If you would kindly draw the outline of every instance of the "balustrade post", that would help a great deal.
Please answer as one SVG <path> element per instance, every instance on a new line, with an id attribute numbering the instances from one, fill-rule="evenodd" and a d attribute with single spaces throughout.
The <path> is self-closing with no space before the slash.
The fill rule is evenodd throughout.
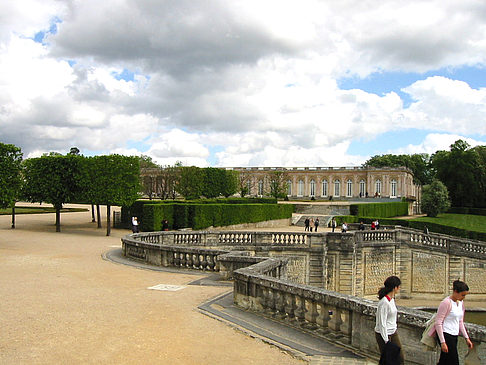
<path id="1" fill-rule="evenodd" d="M 317 307 L 317 303 L 313 300 L 312 299 L 308 299 L 306 300 L 307 304 L 307 309 L 305 315 L 306 322 L 303 326 L 308 329 L 314 330 L 318 328 L 318 326 L 316 322 L 316 318 L 318 317 Z"/>
<path id="2" fill-rule="evenodd" d="M 286 319 L 289 323 L 295 321 L 295 312 L 296 306 L 295 297 L 293 294 L 289 293 L 285 293 L 284 296 L 284 303 L 285 307 L 284 309 L 287 315 Z"/>
<path id="3" fill-rule="evenodd" d="M 301 296 L 296 294 L 295 297 L 297 300 L 297 304 L 296 308 L 294 312 L 295 314 L 295 318 L 297 322 L 297 324 L 301 325 L 305 323 L 305 314 L 306 310 L 305 305 L 305 299 Z"/>
<path id="4" fill-rule="evenodd" d="M 285 303 L 285 294 L 281 291 L 276 289 L 275 294 L 276 294 L 275 307 L 276 311 L 274 316 L 279 319 L 283 319 L 286 318 Z"/>
<path id="5" fill-rule="evenodd" d="M 340 332 L 341 328 L 341 324 L 343 323 L 341 319 L 341 310 L 336 307 L 333 311 L 333 315 L 331 317 L 330 321 L 328 322 L 329 328 L 336 332 Z"/>
<path id="6" fill-rule="evenodd" d="M 328 324 L 331 318 L 328 307 L 323 303 L 318 303 L 318 308 L 319 308 L 318 312 L 319 314 L 317 318 L 316 319 L 316 323 L 317 323 L 319 327 L 318 332 L 324 334 L 329 332 Z"/>
<path id="7" fill-rule="evenodd" d="M 345 335 L 347 340 L 350 344 L 351 340 L 352 328 L 352 311 L 346 310 L 340 310 L 342 322 L 340 328 L 340 332 Z"/>
<path id="8" fill-rule="evenodd" d="M 275 305 L 276 299 L 275 297 L 276 295 L 273 289 L 271 288 L 267 288 L 267 292 L 266 303 L 265 313 L 272 316 L 275 314 Z"/>
<path id="9" fill-rule="evenodd" d="M 169 256 L 168 258 L 169 252 L 165 251 L 166 250 L 161 250 L 161 262 L 162 266 L 166 267 L 169 266 Z"/>

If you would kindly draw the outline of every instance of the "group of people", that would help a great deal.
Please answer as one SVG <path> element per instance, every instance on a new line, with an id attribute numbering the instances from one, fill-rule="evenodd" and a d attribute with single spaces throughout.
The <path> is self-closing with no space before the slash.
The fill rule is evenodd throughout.
<path id="1" fill-rule="evenodd" d="M 304 222 L 305 227 L 305 231 L 309 231 L 312 232 L 314 228 L 315 233 L 316 232 L 318 231 L 319 223 L 319 218 L 316 218 L 315 220 L 312 218 L 306 218 Z"/>
<path id="2" fill-rule="evenodd" d="M 138 217 L 134 216 L 133 218 L 132 216 L 132 232 L 135 233 L 139 233 L 140 231 L 140 226 L 139 222 Z M 163 231 L 168 231 L 169 229 L 169 223 L 167 219 L 163 219 L 165 220 L 162 220 L 161 225 Z"/>
<path id="3" fill-rule="evenodd" d="M 473 345 L 469 337 L 463 322 L 465 310 L 463 300 L 469 292 L 469 287 L 465 282 L 458 280 L 453 282 L 453 291 L 451 295 L 443 299 L 438 308 L 434 324 L 429 331 L 428 336 L 436 337 L 441 349 L 438 365 L 459 365 L 457 346 L 458 335 L 461 334 L 466 340 L 468 346 L 471 350 Z M 404 356 L 401 342 L 397 330 L 397 309 L 395 303 L 395 296 L 400 291 L 401 281 L 397 276 L 390 276 L 385 280 L 384 285 L 378 292 L 378 296 L 379 300 L 376 315 L 375 335 L 381 355 L 380 364 L 404 364 Z"/>
<path id="4" fill-rule="evenodd" d="M 380 228 L 380 224 L 377 218 L 376 220 L 372 221 L 371 226 L 371 230 L 378 230 Z"/>

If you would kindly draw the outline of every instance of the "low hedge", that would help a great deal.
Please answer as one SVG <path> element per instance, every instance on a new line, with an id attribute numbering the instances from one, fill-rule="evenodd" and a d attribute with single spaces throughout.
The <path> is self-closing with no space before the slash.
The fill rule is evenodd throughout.
<path id="1" fill-rule="evenodd" d="M 482 208 L 464 207 L 451 207 L 447 213 L 464 214 L 477 215 L 486 216 L 486 208 Z"/>
<path id="2" fill-rule="evenodd" d="M 291 218 L 294 207 L 289 204 L 281 205 L 273 204 L 175 204 L 143 204 L 143 213 L 141 220 L 141 227 L 142 231 L 156 231 L 161 230 L 161 222 L 166 218 L 169 222 L 169 229 L 191 228 L 197 230 L 203 229 L 212 226 L 225 226 L 246 223 L 252 223 L 269 220 L 282 219 Z"/>
<path id="3" fill-rule="evenodd" d="M 408 215 L 408 202 L 389 202 L 387 203 L 375 203 L 353 204 L 350 205 L 350 214 L 354 216 L 366 217 L 385 218 L 390 217 L 403 216 Z"/>
<path id="4" fill-rule="evenodd" d="M 394 225 L 422 230 L 424 230 L 426 225 L 430 232 L 440 233 L 457 237 L 486 241 L 486 233 L 482 232 L 472 231 L 465 230 L 465 229 L 448 226 L 435 223 L 412 220 L 387 218 L 380 218 L 379 221 L 381 225 Z M 336 216 L 335 218 L 338 225 L 340 225 L 344 222 L 351 223 L 357 223 L 362 222 L 366 224 L 372 224 L 370 223 L 378 218 L 372 217 L 342 216 Z"/>

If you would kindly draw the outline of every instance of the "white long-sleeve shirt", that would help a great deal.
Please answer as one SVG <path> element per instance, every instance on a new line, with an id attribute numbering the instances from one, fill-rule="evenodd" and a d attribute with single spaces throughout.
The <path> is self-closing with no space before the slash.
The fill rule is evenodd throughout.
<path id="1" fill-rule="evenodd" d="M 378 303 L 376 315 L 376 321 L 375 332 L 379 333 L 382 337 L 385 343 L 388 342 L 388 336 L 396 332 L 397 328 L 397 310 L 394 298 L 389 298 L 388 296 L 384 296 Z"/>

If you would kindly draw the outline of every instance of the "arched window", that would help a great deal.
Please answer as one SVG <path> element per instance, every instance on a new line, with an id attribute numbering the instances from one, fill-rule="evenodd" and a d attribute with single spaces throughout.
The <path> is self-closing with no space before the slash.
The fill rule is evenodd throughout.
<path id="1" fill-rule="evenodd" d="M 334 195 L 335 197 L 339 197 L 340 195 L 340 182 L 339 180 L 335 180 L 334 183 Z"/>
<path id="2" fill-rule="evenodd" d="M 287 196 L 291 196 L 292 194 L 292 182 L 293 181 L 289 180 L 287 182 Z"/>
<path id="3" fill-rule="evenodd" d="M 303 180 L 299 180 L 298 183 L 298 196 L 301 197 L 304 195 L 304 184 Z"/>
<path id="4" fill-rule="evenodd" d="M 259 180 L 258 183 L 258 194 L 259 196 L 263 196 L 263 189 L 264 185 L 262 180 Z"/>
<path id="5" fill-rule="evenodd" d="M 392 198 L 396 198 L 397 196 L 397 182 L 396 180 L 392 180 L 391 182 L 390 197 Z"/>
<path id="6" fill-rule="evenodd" d="M 325 197 L 328 195 L 328 184 L 327 180 L 323 180 L 322 183 L 322 196 Z"/>
<path id="7" fill-rule="evenodd" d="M 316 184 L 314 180 L 311 180 L 310 183 L 310 195 L 308 196 L 312 197 L 315 197 Z"/>
<path id="8" fill-rule="evenodd" d="M 381 195 L 382 185 L 381 180 L 377 180 L 375 184 L 375 192 L 377 195 Z"/>
<path id="9" fill-rule="evenodd" d="M 360 196 L 363 197 L 365 196 L 366 189 L 366 185 L 364 180 L 360 180 L 359 186 L 360 192 Z"/>
<path id="10" fill-rule="evenodd" d="M 346 196 L 348 197 L 352 197 L 352 184 L 353 186 L 352 180 L 348 179 L 346 185 Z"/>

